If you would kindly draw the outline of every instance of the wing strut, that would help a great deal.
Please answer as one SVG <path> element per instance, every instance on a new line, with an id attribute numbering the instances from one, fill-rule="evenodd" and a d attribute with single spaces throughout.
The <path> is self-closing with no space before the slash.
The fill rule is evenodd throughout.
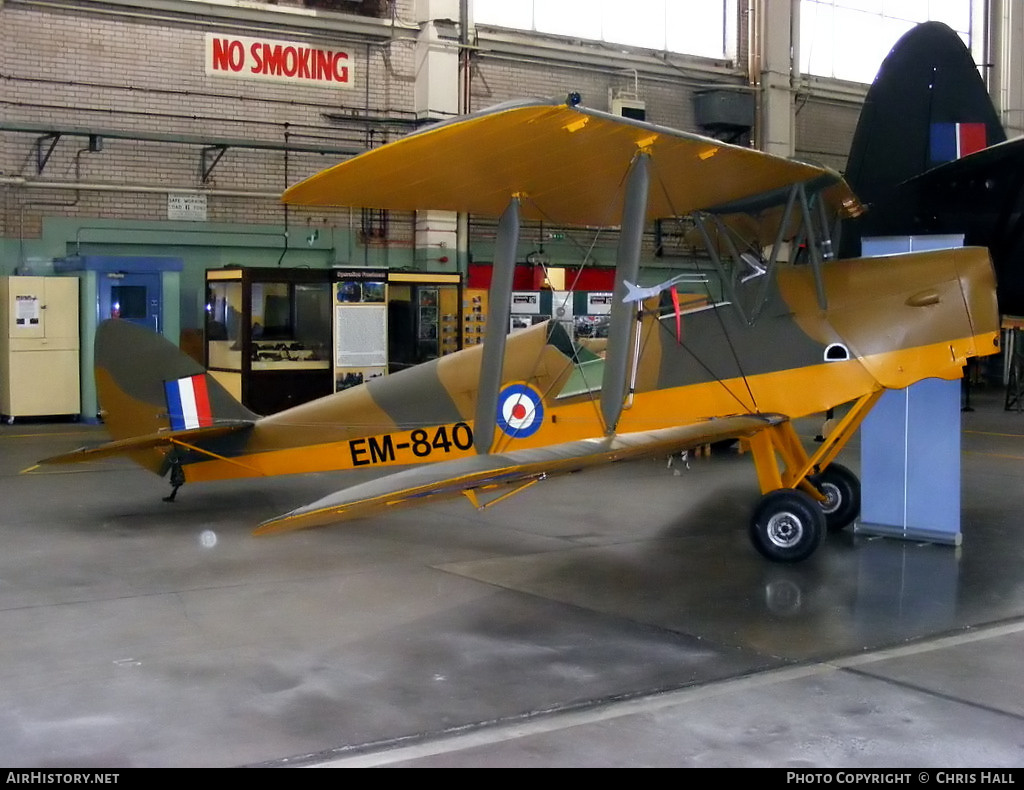
<path id="1" fill-rule="evenodd" d="M 771 250 L 767 268 L 767 273 L 763 280 L 758 296 L 754 317 L 755 321 L 760 315 L 761 310 L 769 298 L 769 289 L 771 285 L 779 255 L 785 241 L 786 230 L 789 226 L 797 197 L 798 191 L 794 185 L 789 192 L 781 220 Z"/>
<path id="2" fill-rule="evenodd" d="M 496 239 L 487 317 L 474 426 L 474 442 L 478 454 L 489 454 L 492 445 L 497 414 L 498 397 L 502 374 L 506 341 L 509 328 L 509 318 L 520 223 L 520 196 L 514 195 L 499 220 Z"/>
<path id="3" fill-rule="evenodd" d="M 808 198 L 804 184 L 798 186 L 804 222 L 804 227 L 807 249 L 813 271 L 816 293 L 820 309 L 824 310 L 828 307 L 821 270 L 822 255 Z"/>
<path id="4" fill-rule="evenodd" d="M 641 151 L 631 163 L 625 194 L 619 242 L 616 257 L 615 281 L 609 326 L 609 336 L 601 394 L 601 411 L 607 433 L 614 433 L 622 409 L 625 395 L 627 367 L 630 353 L 630 339 L 634 309 L 642 309 L 642 302 L 634 308 L 633 303 L 624 301 L 627 294 L 626 280 L 636 283 L 647 208 L 649 185 L 649 153 Z"/>
<path id="5" fill-rule="evenodd" d="M 512 489 L 497 496 L 486 502 L 482 502 L 478 496 L 476 488 L 466 488 L 461 492 L 471 503 L 476 510 L 481 511 L 496 505 L 546 479 L 548 475 L 540 473 Z"/>
<path id="6" fill-rule="evenodd" d="M 782 488 L 794 488 L 799 487 L 816 499 L 821 499 L 822 495 L 808 479 L 831 464 L 850 439 L 885 390 L 881 388 L 863 395 L 852 405 L 844 418 L 812 457 L 808 455 L 791 423 L 787 422 L 769 426 L 748 439 L 760 486 L 763 494 Z M 782 457 L 786 469 L 780 471 L 777 454 Z"/>

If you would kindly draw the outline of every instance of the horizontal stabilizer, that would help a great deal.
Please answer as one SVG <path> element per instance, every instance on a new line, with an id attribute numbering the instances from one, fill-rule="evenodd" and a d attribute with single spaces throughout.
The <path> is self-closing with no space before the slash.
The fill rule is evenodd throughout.
<path id="1" fill-rule="evenodd" d="M 160 431 L 140 436 L 109 442 L 93 447 L 84 447 L 68 453 L 49 457 L 38 462 L 40 464 L 62 464 L 92 461 L 174 444 L 191 445 L 198 441 L 237 432 L 251 428 L 254 422 L 245 420 L 219 424 L 215 426 L 173 431 Z"/>
<path id="2" fill-rule="evenodd" d="M 969 178 L 990 177 L 1018 164 L 1024 156 L 1024 135 L 1000 143 L 951 161 L 938 165 L 895 186 L 900 187 L 920 185 L 921 194 L 928 195 L 928 190 L 958 183 Z"/>
<path id="3" fill-rule="evenodd" d="M 779 415 L 744 415 L 711 420 L 684 426 L 574 441 L 558 445 L 520 450 L 502 454 L 481 455 L 412 468 L 350 487 L 261 524 L 253 534 L 262 535 L 313 527 L 376 514 L 470 491 L 524 483 L 611 462 L 668 455 L 708 443 L 750 436 L 787 419 Z"/>

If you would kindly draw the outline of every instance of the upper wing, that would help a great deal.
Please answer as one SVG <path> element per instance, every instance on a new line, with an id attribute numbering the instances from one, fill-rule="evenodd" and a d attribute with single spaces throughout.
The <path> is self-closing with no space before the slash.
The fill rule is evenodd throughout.
<path id="1" fill-rule="evenodd" d="M 500 454 L 482 455 L 413 468 L 353 486 L 261 524 L 253 534 L 261 535 L 329 524 L 476 490 L 520 483 L 575 471 L 591 466 L 629 459 L 666 455 L 711 442 L 750 436 L 786 419 L 779 415 L 743 415 L 647 432 L 622 434 Z"/>
<path id="2" fill-rule="evenodd" d="M 650 153 L 652 179 L 647 212 L 649 218 L 682 216 L 697 210 L 759 212 L 785 202 L 787 186 L 804 182 L 823 194 L 831 210 L 856 214 L 861 207 L 839 174 L 830 169 L 771 155 L 709 138 L 575 106 L 537 102 L 504 105 L 430 127 L 336 165 L 288 189 L 283 196 L 284 203 L 410 210 L 435 209 L 499 217 L 513 196 L 521 197 L 523 218 L 575 225 L 618 226 L 622 209 L 624 179 L 632 159 L 642 150 Z"/>

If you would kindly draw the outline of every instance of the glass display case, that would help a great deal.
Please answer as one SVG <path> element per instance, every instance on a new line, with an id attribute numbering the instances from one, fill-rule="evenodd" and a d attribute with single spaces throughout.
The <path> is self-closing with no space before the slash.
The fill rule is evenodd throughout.
<path id="1" fill-rule="evenodd" d="M 269 414 L 453 352 L 462 347 L 462 291 L 460 274 L 417 272 L 394 272 L 383 269 L 302 269 L 231 267 L 206 271 L 205 363 L 211 375 L 239 400 L 257 414 Z"/>
<path id="2" fill-rule="evenodd" d="M 332 369 L 332 287 L 329 270 L 270 268 L 230 268 L 206 271 L 206 364 L 211 374 L 247 407 L 259 414 L 270 414 L 331 393 L 334 389 Z"/>
<path id="3" fill-rule="evenodd" d="M 461 317 L 462 280 L 459 274 L 394 272 L 388 275 L 388 365 L 390 373 L 452 353 L 462 347 Z"/>

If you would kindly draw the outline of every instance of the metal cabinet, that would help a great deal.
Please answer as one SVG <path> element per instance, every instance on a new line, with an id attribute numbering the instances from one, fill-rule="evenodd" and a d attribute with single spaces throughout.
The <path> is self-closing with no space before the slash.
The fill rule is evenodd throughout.
<path id="1" fill-rule="evenodd" d="M 18 417 L 61 415 L 79 415 L 81 406 L 79 363 L 79 282 L 76 277 L 12 276 L 0 278 L 0 308 L 3 328 L 0 332 L 0 413 L 9 423 Z"/>

